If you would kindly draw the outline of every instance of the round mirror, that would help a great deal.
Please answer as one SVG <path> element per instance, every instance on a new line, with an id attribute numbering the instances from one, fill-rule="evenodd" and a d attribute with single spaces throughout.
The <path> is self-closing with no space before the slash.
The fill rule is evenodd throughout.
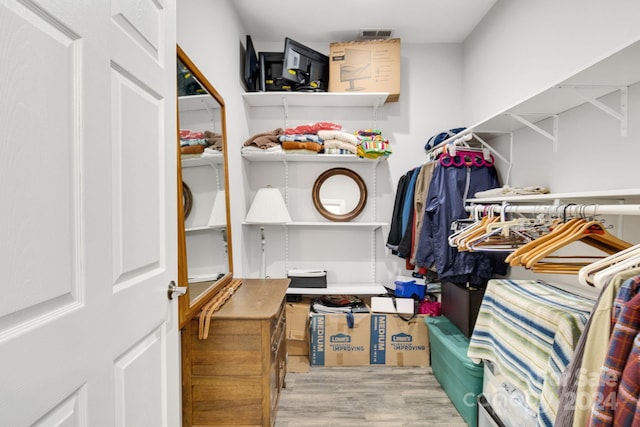
<path id="1" fill-rule="evenodd" d="M 361 213 L 365 206 L 367 198 L 367 190 L 363 179 L 355 172 L 349 169 L 343 168 L 333 168 L 322 173 L 316 180 L 313 187 L 312 195 L 314 204 L 319 213 L 324 217 L 332 221 L 349 221 L 356 217 Z"/>

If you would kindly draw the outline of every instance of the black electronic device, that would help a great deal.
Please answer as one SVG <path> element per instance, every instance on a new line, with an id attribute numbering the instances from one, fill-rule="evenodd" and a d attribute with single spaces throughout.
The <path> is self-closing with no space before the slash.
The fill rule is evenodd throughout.
<path id="1" fill-rule="evenodd" d="M 287 37 L 285 41 L 284 55 L 282 77 L 293 85 L 294 90 L 301 91 L 327 91 L 328 87 L 329 67 L 329 57 L 321 53 Z"/>
<path id="2" fill-rule="evenodd" d="M 284 52 L 259 52 L 259 72 L 260 76 L 259 81 L 259 91 L 291 91 L 293 88 L 289 80 L 284 80 L 282 76 L 284 57 Z"/>
<path id="3" fill-rule="evenodd" d="M 246 42 L 244 62 L 244 67 L 243 78 L 247 91 L 252 92 L 257 91 L 258 70 L 259 66 L 258 61 L 258 57 L 250 35 L 246 35 Z"/>
<path id="4" fill-rule="evenodd" d="M 178 96 L 182 96 L 201 95 L 207 93 L 200 84 L 194 77 L 190 70 L 178 59 L 177 62 L 177 82 Z"/>

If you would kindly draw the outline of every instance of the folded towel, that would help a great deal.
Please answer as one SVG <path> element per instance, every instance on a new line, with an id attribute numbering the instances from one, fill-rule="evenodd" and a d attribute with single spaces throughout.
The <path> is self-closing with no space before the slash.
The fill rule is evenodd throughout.
<path id="1" fill-rule="evenodd" d="M 518 187 L 511 187 L 507 185 L 502 187 L 476 192 L 474 196 L 477 198 L 481 198 L 498 197 L 504 196 L 527 195 L 545 194 L 549 193 L 549 189 L 545 187 L 540 186 Z"/>

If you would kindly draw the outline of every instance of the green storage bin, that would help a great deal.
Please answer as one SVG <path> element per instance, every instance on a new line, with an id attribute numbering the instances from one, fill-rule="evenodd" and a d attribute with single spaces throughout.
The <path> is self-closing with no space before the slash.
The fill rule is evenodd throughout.
<path id="1" fill-rule="evenodd" d="M 473 363 L 467 356 L 469 340 L 450 320 L 443 316 L 437 317 L 425 317 L 425 322 L 429 330 L 429 336 L 432 371 L 452 402 L 467 424 L 472 427 L 477 427 L 478 421 L 477 396 L 482 393 L 483 379 L 483 365 Z"/>

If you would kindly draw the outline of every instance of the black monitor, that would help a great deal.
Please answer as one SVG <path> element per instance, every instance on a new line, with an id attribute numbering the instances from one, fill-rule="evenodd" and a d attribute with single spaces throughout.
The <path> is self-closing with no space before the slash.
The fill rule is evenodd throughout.
<path id="1" fill-rule="evenodd" d="M 243 77 L 246 88 L 247 91 L 252 92 L 257 91 L 258 67 L 258 59 L 257 54 L 255 49 L 250 35 L 246 35 L 246 43 L 244 63 L 244 70 Z"/>
<path id="2" fill-rule="evenodd" d="M 288 80 L 284 80 L 282 76 L 284 57 L 284 52 L 259 52 L 259 72 L 260 76 L 259 81 L 259 91 L 291 91 L 293 88 L 291 84 Z"/>
<path id="3" fill-rule="evenodd" d="M 307 91 L 327 91 L 328 87 L 329 65 L 329 57 L 289 38 L 285 38 L 284 60 L 283 64 L 282 77 L 294 85 L 294 90 Z"/>

